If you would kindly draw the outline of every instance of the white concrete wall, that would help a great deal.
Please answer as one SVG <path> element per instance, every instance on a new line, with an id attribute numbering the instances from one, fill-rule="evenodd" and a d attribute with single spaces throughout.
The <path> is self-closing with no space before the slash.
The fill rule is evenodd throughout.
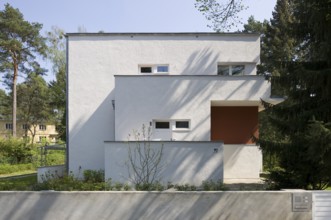
<path id="1" fill-rule="evenodd" d="M 116 116 L 115 121 L 115 140 L 119 141 L 126 140 L 133 129 L 139 129 L 142 124 L 149 125 L 155 119 L 162 120 L 173 119 L 190 119 L 191 128 L 187 131 L 173 131 L 172 138 L 176 140 L 195 141 L 210 141 L 210 114 L 212 102 L 216 102 L 220 105 L 245 106 L 259 106 L 261 98 L 265 99 L 270 96 L 270 83 L 265 80 L 263 76 L 240 76 L 236 77 L 216 76 L 159 76 L 149 77 L 127 76 L 115 76 L 115 83 Z"/>
<path id="2" fill-rule="evenodd" d="M 160 164 L 162 168 L 160 174 L 161 179 L 159 180 L 165 185 L 169 182 L 176 184 L 185 184 L 187 183 L 199 186 L 204 180 L 223 180 L 223 148 L 221 142 L 183 142 L 179 141 L 173 142 L 157 142 L 149 142 L 154 149 L 158 149 L 160 150 L 163 145 L 163 153 L 162 160 Z M 105 142 L 105 178 L 107 179 L 111 178 L 113 181 L 126 182 L 131 183 L 131 177 L 128 172 L 129 158 L 128 154 L 129 148 L 133 149 L 137 147 L 137 142 L 131 141 L 133 142 Z M 140 142 L 140 147 L 144 148 L 144 142 Z"/>
<path id="3" fill-rule="evenodd" d="M 259 192 L 0 192 L 0 219 L 3 220 L 54 220 L 65 219 L 69 220 L 96 219 L 118 219 L 122 220 L 145 219 L 180 220 L 184 219 L 211 220 L 209 219 L 228 220 L 277 220 L 281 219 L 292 220 L 308 220 L 312 219 L 312 212 L 292 212 L 292 191 L 281 192 L 261 191 Z"/>
<path id="4" fill-rule="evenodd" d="M 103 141 L 108 140 L 115 140 L 115 115 L 111 102 L 115 99 L 114 90 L 114 74 L 129 74 L 134 75 L 138 74 L 138 64 L 169 64 L 170 75 L 215 75 L 217 71 L 217 63 L 223 62 L 232 63 L 244 63 L 248 65 L 247 74 L 256 74 L 255 64 L 259 61 L 260 44 L 258 35 L 221 34 L 122 34 L 68 34 L 68 88 L 67 92 L 68 110 L 68 136 L 69 170 L 77 173 L 79 169 L 104 169 L 103 152 Z M 206 140 L 201 137 L 197 139 Z"/>
<path id="5" fill-rule="evenodd" d="M 254 145 L 236 145 L 224 144 L 224 183 L 248 183 L 259 182 L 261 181 L 259 175 L 262 171 L 262 153 L 258 146 Z"/>
<path id="6" fill-rule="evenodd" d="M 37 179 L 38 183 L 44 182 L 44 181 L 54 177 L 56 178 L 61 177 L 65 174 L 65 166 L 63 165 L 54 165 L 56 166 L 52 166 L 38 167 L 37 170 Z"/>

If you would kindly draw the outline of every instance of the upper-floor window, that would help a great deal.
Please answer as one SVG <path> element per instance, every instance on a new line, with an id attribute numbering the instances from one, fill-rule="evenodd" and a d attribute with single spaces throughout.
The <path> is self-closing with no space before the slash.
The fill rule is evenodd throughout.
<path id="1" fill-rule="evenodd" d="M 244 75 L 245 71 L 245 65 L 227 65 L 219 64 L 217 70 L 217 74 L 220 75 L 227 76 L 231 75 L 235 76 Z"/>
<path id="2" fill-rule="evenodd" d="M 39 125 L 39 130 L 46 130 L 46 125 Z"/>
<path id="3" fill-rule="evenodd" d="M 169 65 L 140 65 L 139 68 L 140 73 L 169 73 Z"/>
<path id="4" fill-rule="evenodd" d="M 13 124 L 11 123 L 6 123 L 5 128 L 6 126 L 6 130 L 12 130 L 13 128 Z"/>
<path id="5" fill-rule="evenodd" d="M 23 130 L 25 130 L 29 129 L 30 126 L 27 124 L 23 124 L 22 127 Z"/>

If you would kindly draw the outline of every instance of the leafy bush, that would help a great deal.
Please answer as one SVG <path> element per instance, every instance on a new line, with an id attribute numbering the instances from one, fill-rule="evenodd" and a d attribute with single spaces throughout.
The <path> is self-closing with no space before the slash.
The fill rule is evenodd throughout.
<path id="1" fill-rule="evenodd" d="M 174 184 L 174 188 L 179 191 L 196 191 L 197 189 L 198 188 L 194 185 L 187 184 L 181 185 L 176 184 L 175 186 Z"/>
<path id="2" fill-rule="evenodd" d="M 99 171 L 91 170 L 84 170 L 84 172 L 83 173 L 85 182 L 92 182 L 96 183 L 105 182 L 105 178 L 104 177 L 105 175 L 104 170 L 97 170 Z"/>
<path id="3" fill-rule="evenodd" d="M 130 190 L 129 184 L 123 184 L 118 182 L 112 183 L 111 179 L 107 181 L 104 181 L 104 170 L 93 171 L 95 170 L 85 170 L 83 174 L 84 174 L 84 179 L 82 180 L 74 176 L 72 172 L 65 176 L 61 177 L 56 174 L 51 174 L 49 173 L 41 177 L 44 182 L 35 184 L 36 185 L 32 188 L 37 191 L 42 190 L 46 190 L 67 191 L 112 191 L 110 190 L 117 191 L 126 191 Z"/>
<path id="4" fill-rule="evenodd" d="M 163 186 L 160 182 L 156 181 L 157 182 L 149 183 L 143 183 L 137 184 L 135 185 L 135 189 L 138 191 L 161 191 L 165 190 L 165 186 Z"/>
<path id="5" fill-rule="evenodd" d="M 204 191 L 221 191 L 226 190 L 226 189 L 222 181 L 220 180 L 216 181 L 212 180 L 207 180 L 202 182 L 202 187 Z"/>
<path id="6" fill-rule="evenodd" d="M 12 138 L 8 138 L 10 139 L 0 139 L 0 158 L 2 163 L 8 163 L 12 164 L 23 163 L 32 162 L 33 154 L 32 149 L 32 145 L 27 143 L 23 140 Z"/>

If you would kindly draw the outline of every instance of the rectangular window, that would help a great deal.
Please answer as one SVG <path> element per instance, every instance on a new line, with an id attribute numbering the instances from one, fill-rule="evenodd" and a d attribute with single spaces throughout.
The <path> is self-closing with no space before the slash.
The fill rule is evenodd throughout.
<path id="1" fill-rule="evenodd" d="M 244 75 L 245 67 L 245 65 L 218 65 L 217 68 L 217 74 L 220 75 L 226 76 L 231 75 L 235 76 Z"/>
<path id="2" fill-rule="evenodd" d="M 46 130 L 46 125 L 39 125 L 39 130 Z"/>
<path id="3" fill-rule="evenodd" d="M 189 121 L 176 121 L 175 123 L 176 129 L 189 129 Z"/>
<path id="4" fill-rule="evenodd" d="M 152 67 L 140 67 L 140 72 L 143 73 L 152 73 Z"/>
<path id="5" fill-rule="evenodd" d="M 5 128 L 6 126 L 6 130 L 12 130 L 13 128 L 13 127 L 12 123 L 6 123 Z"/>
<path id="6" fill-rule="evenodd" d="M 155 128 L 158 129 L 169 129 L 170 127 L 170 122 L 168 121 L 169 122 L 164 122 L 156 121 L 155 124 Z"/>
<path id="7" fill-rule="evenodd" d="M 29 129 L 29 125 L 27 124 L 23 124 L 22 127 L 23 130 L 25 130 Z"/>
<path id="8" fill-rule="evenodd" d="M 161 66 L 157 66 L 156 71 L 157 69 L 157 73 L 165 73 L 170 72 L 168 70 L 168 66 L 163 65 Z"/>

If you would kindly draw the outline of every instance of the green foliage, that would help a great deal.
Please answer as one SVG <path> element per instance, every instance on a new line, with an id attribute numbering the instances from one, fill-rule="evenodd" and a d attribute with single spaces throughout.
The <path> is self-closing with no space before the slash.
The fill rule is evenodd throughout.
<path id="1" fill-rule="evenodd" d="M 84 170 L 84 176 L 83 180 L 76 177 L 71 173 L 62 177 L 55 174 L 51 174 L 49 173 L 43 176 L 42 177 L 43 183 L 38 183 L 33 186 L 33 189 L 38 191 L 41 190 L 45 190 L 68 191 L 126 191 L 130 190 L 130 186 L 128 184 L 124 184 L 116 182 L 112 183 L 111 179 L 107 181 L 104 181 L 104 170 L 93 171 L 95 170 Z"/>
<path id="2" fill-rule="evenodd" d="M 83 174 L 84 176 L 84 180 L 87 182 L 96 182 L 94 183 L 99 182 L 97 183 L 102 182 L 106 181 L 105 180 L 104 177 L 105 175 L 104 170 L 97 170 L 99 171 L 91 170 L 84 170 Z"/>
<path id="3" fill-rule="evenodd" d="M 0 179 L 0 191 L 29 191 L 33 189 L 33 187 L 37 182 L 37 176 L 35 175 L 27 175 L 29 176 L 22 177 L 18 177 L 12 178 L 14 177 L 8 178 L 4 178 Z"/>
<path id="4" fill-rule="evenodd" d="M 16 137 L 16 127 L 17 95 L 16 86 L 19 74 L 21 75 L 25 73 L 35 72 L 37 74 L 44 74 L 45 70 L 36 62 L 35 57 L 38 54 L 42 56 L 46 56 L 46 47 L 45 40 L 39 33 L 42 27 L 42 25 L 38 23 L 30 23 L 24 20 L 23 16 L 18 9 L 15 9 L 7 3 L 4 10 L 0 12 L 0 72 L 5 73 L 4 78 L 7 85 L 11 88 L 12 96 L 12 114 L 13 126 L 12 133 L 13 137 Z"/>
<path id="5" fill-rule="evenodd" d="M 0 175 L 6 174 L 19 173 L 17 172 L 28 171 L 35 171 L 36 169 L 36 163 L 26 163 L 22 164 L 0 164 Z"/>
<path id="6" fill-rule="evenodd" d="M 195 7 L 205 16 L 207 20 L 212 22 L 212 24 L 207 26 L 211 28 L 215 31 L 220 32 L 228 31 L 231 27 L 235 26 L 240 23 L 240 19 L 238 13 L 245 9 L 244 5 L 242 4 L 242 0 L 235 0 L 237 1 L 229 0 L 225 1 L 209 0 L 196 0 Z"/>
<path id="7" fill-rule="evenodd" d="M 161 191 L 165 190 L 165 186 L 163 186 L 160 182 L 156 181 L 157 182 L 149 183 L 144 183 L 136 184 L 135 186 L 135 190 L 140 191 Z"/>
<path id="8" fill-rule="evenodd" d="M 50 88 L 50 99 L 52 108 L 56 111 L 55 118 L 56 128 L 58 133 L 61 140 L 66 141 L 66 67 L 65 50 L 66 48 L 64 32 L 62 29 L 56 27 L 52 27 L 52 32 L 48 32 L 47 36 L 47 40 L 49 47 L 49 52 L 48 50 L 49 57 L 53 64 L 53 71 L 56 76 L 56 80 L 50 82 L 49 86 Z"/>
<path id="9" fill-rule="evenodd" d="M 187 184 L 179 185 L 181 184 L 177 184 L 173 186 L 175 187 L 174 188 L 179 191 L 196 191 L 197 189 L 198 188 L 194 185 Z"/>
<path id="10" fill-rule="evenodd" d="M 221 180 L 216 181 L 212 180 L 207 180 L 202 182 L 202 187 L 204 191 L 221 191 L 226 189 L 226 188 Z"/>
<path id="11" fill-rule="evenodd" d="M 26 142 L 25 141 L 13 138 L 8 138 L 10 139 L 0 139 L 0 163 L 7 163 L 14 164 L 32 162 L 33 156 L 32 149 L 32 145 L 26 144 Z"/>
<path id="12" fill-rule="evenodd" d="M 34 139 L 36 132 L 36 126 L 44 123 L 50 120 L 53 113 L 50 107 L 49 102 L 49 90 L 45 80 L 40 76 L 34 73 L 30 73 L 26 79 L 26 81 L 18 85 L 17 86 L 17 90 L 18 100 L 17 98 L 18 115 L 21 121 L 25 123 L 28 127 L 27 132 L 30 132 L 32 139 L 32 143 L 34 143 Z"/>
<path id="13" fill-rule="evenodd" d="M 10 98 L 6 93 L 4 90 L 0 89 L 0 119 L 4 119 L 8 118 L 8 116 L 10 113 Z"/>
<path id="14" fill-rule="evenodd" d="M 276 91 L 286 96 L 286 101 L 276 106 L 263 102 L 267 110 L 263 116 L 266 123 L 262 126 L 268 130 L 261 132 L 259 142 L 264 154 L 270 155 L 277 160 L 277 168 L 270 169 L 269 180 L 274 188 L 286 188 L 325 189 L 331 180 L 331 149 L 330 144 L 331 124 L 331 55 L 330 50 L 331 46 L 330 35 L 330 11 L 325 9 L 331 7 L 331 1 L 326 1 L 278 0 L 270 26 L 267 30 L 266 34 L 268 42 L 266 44 L 270 58 L 268 62 L 273 69 L 269 69 L 273 73 L 272 84 L 277 87 Z M 320 27 L 316 30 L 315 25 Z"/>

